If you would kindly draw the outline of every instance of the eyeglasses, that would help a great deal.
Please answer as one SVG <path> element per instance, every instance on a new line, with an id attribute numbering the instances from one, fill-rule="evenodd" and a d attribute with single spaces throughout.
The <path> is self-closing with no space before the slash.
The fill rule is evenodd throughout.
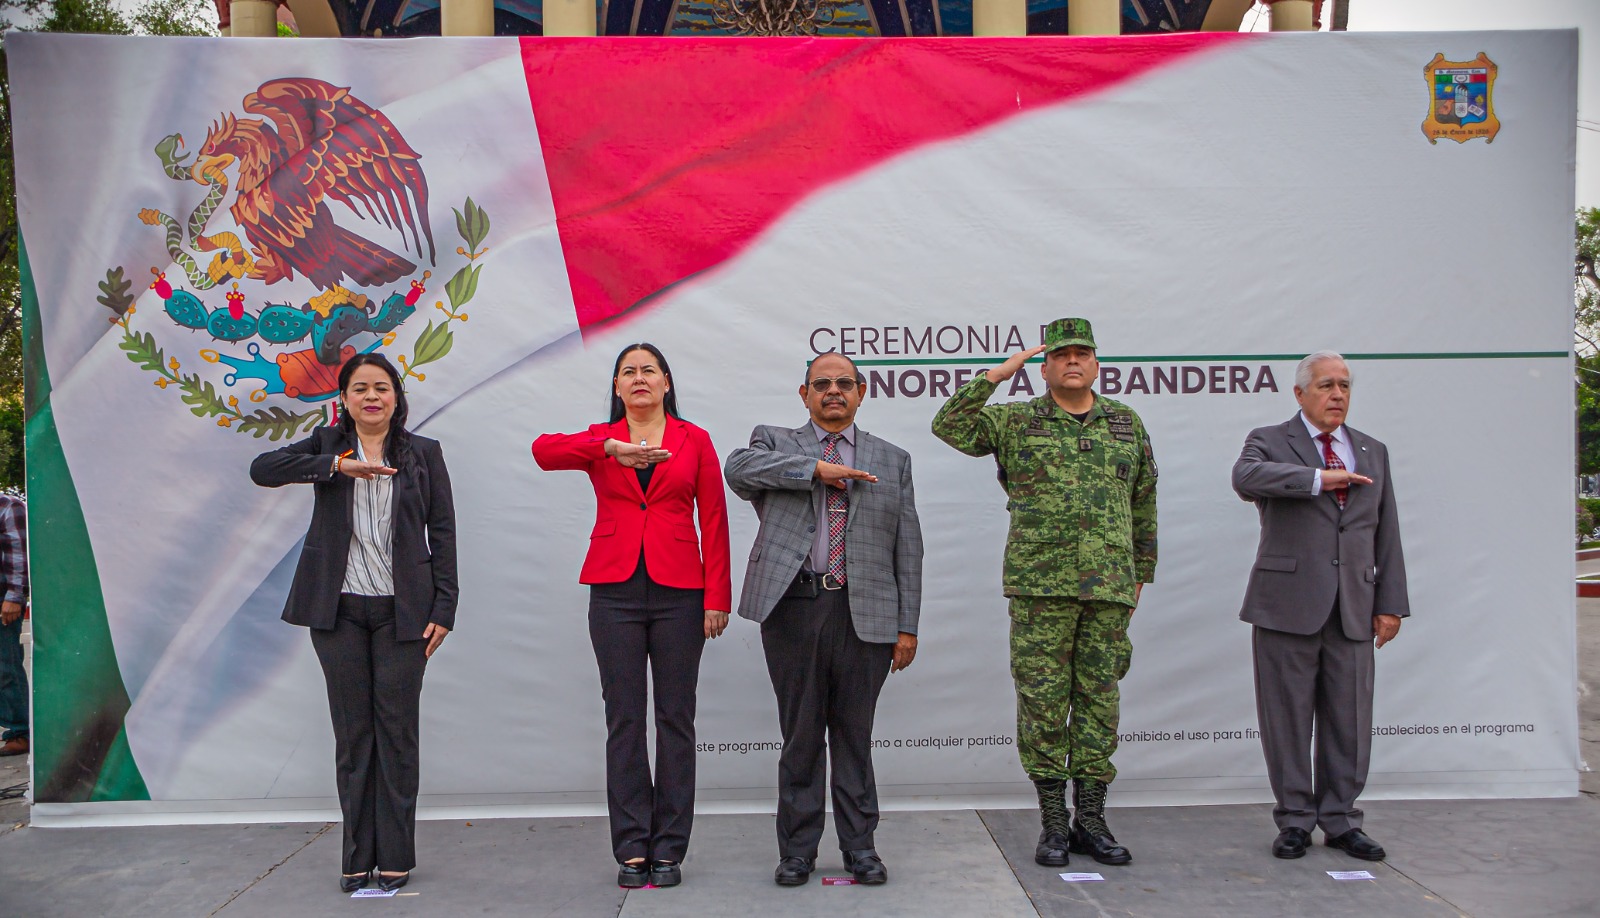
<path id="1" fill-rule="evenodd" d="M 814 393 L 823 393 L 835 386 L 843 393 L 853 392 L 859 381 L 853 377 L 846 376 L 835 378 L 816 378 L 809 380 L 808 384 Z"/>

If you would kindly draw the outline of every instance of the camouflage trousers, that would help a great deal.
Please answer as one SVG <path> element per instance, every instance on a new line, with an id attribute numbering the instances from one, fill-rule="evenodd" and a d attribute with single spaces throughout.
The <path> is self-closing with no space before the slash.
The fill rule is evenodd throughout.
<path id="1" fill-rule="evenodd" d="M 1110 784 L 1117 773 L 1110 760 L 1118 744 L 1120 692 L 1118 684 L 1131 664 L 1131 645 L 1126 631 L 1132 609 L 1120 603 L 1022 595 L 1010 599 L 1010 646 L 1012 671 L 1017 695 L 1017 744 L 1021 762 L 1030 779 L 1093 779 Z"/>

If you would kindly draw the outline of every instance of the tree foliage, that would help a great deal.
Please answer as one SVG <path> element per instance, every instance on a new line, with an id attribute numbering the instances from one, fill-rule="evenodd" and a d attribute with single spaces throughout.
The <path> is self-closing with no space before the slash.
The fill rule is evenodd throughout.
<path id="1" fill-rule="evenodd" d="M 1577 210 L 1575 228 L 1574 294 L 1574 318 L 1576 359 L 1577 453 L 1577 472 L 1583 475 L 1600 474 L 1600 280 L 1597 276 L 1597 264 L 1600 260 L 1600 208 L 1586 208 Z"/>
<path id="2" fill-rule="evenodd" d="M 1580 353 L 1593 354 L 1600 352 L 1600 278 L 1597 274 L 1597 265 L 1600 261 L 1600 208 L 1586 208 L 1577 210 L 1575 232 L 1574 295 L 1576 342 Z"/>
<path id="3" fill-rule="evenodd" d="M 148 0 L 133 11 L 131 20 L 135 33 L 160 36 L 214 36 L 218 34 L 216 9 L 209 0 Z"/>

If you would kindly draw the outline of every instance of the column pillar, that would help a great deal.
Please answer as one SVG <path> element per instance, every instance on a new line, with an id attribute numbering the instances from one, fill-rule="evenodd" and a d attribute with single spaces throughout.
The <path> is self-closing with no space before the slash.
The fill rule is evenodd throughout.
<path id="1" fill-rule="evenodd" d="M 1271 2 L 1270 19 L 1270 31 L 1314 31 L 1313 5 L 1312 0 L 1275 0 Z"/>
<path id="2" fill-rule="evenodd" d="M 1120 35 L 1121 23 L 1120 3 L 1116 0 L 1068 0 L 1068 34 L 1073 35 Z"/>
<path id="3" fill-rule="evenodd" d="M 277 37 L 276 3 L 270 0 L 230 0 L 230 36 L 235 37 Z"/>
<path id="4" fill-rule="evenodd" d="M 596 35 L 597 25 L 596 7 L 593 0 L 543 0 L 543 35 L 548 36 L 577 37 L 592 37 Z"/>
<path id="5" fill-rule="evenodd" d="M 1022 36 L 1027 35 L 1027 0 L 973 0 L 973 33 L 975 37 Z"/>
<path id="6" fill-rule="evenodd" d="M 441 0 L 441 36 L 492 36 L 494 28 L 494 11 L 493 0 Z"/>

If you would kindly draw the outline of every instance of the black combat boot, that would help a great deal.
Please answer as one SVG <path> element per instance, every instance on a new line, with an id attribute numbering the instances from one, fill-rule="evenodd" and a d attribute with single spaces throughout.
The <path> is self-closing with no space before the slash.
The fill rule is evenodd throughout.
<path id="1" fill-rule="evenodd" d="M 1108 788 L 1107 784 L 1093 779 L 1073 779 L 1073 804 L 1076 814 L 1072 822 L 1069 838 L 1071 853 L 1088 854 L 1099 863 L 1107 865 L 1121 865 L 1131 863 L 1131 853 L 1116 841 L 1103 817 Z"/>
<path id="2" fill-rule="evenodd" d="M 1069 860 L 1070 813 L 1066 807 L 1065 795 L 1067 782 L 1063 779 L 1034 779 L 1039 802 L 1042 829 L 1035 853 L 1036 863 L 1045 866 L 1066 866 Z"/>

